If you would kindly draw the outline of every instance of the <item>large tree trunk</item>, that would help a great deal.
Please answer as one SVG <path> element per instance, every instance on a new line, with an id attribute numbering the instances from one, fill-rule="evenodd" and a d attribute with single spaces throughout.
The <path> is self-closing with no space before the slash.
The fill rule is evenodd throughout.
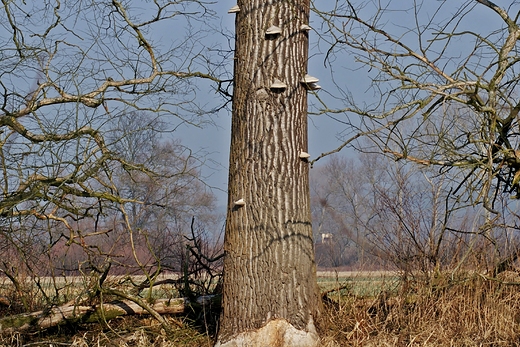
<path id="1" fill-rule="evenodd" d="M 316 278 L 310 208 L 310 201 L 307 160 L 300 158 L 300 153 L 307 150 L 307 90 L 301 82 L 307 72 L 308 44 L 308 32 L 300 27 L 309 21 L 309 0 L 285 1 L 239 0 L 240 12 L 237 12 L 232 130 L 229 176 L 229 201 L 225 235 L 225 247 L 223 305 L 218 335 L 217 346 L 317 346 L 318 338 L 314 324 L 320 309 Z M 266 35 L 266 30 L 274 25 L 281 29 L 281 34 Z M 273 83 L 286 83 L 286 87 L 273 88 Z M 242 204 L 234 204 L 242 198 Z"/>

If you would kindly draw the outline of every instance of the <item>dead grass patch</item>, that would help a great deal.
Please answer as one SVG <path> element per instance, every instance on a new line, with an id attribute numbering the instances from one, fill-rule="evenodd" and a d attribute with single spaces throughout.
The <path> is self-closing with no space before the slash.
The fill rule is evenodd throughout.
<path id="1" fill-rule="evenodd" d="M 162 329 L 160 324 L 153 318 L 146 318 L 138 317 L 126 317 L 114 320 L 103 326 L 99 324 L 88 324 L 72 327 L 62 327 L 39 333 L 31 334 L 11 334 L 2 336 L 0 340 L 0 347 L 54 346 L 97 347 L 198 347 L 212 347 L 212 339 L 209 335 L 202 333 L 188 322 L 184 322 L 172 317 L 167 317 L 171 322 L 173 333 L 169 335 Z"/>
<path id="2" fill-rule="evenodd" d="M 393 294 L 385 292 L 374 298 L 360 297 L 348 294 L 331 303 L 327 303 L 323 318 L 323 347 L 342 346 L 520 346 L 520 293 L 518 285 L 484 278 L 475 274 L 454 279 L 447 275 L 434 281 L 421 283 L 416 281 L 401 286 L 401 291 Z"/>

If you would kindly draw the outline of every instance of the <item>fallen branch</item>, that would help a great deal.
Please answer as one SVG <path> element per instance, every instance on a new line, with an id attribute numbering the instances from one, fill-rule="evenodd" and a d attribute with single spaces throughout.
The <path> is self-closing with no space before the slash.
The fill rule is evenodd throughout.
<path id="1" fill-rule="evenodd" d="M 91 306 L 66 305 L 42 311 L 11 316 L 0 319 L 0 333 L 14 331 L 40 330 L 66 323 L 89 323 L 112 319 L 120 316 L 149 314 L 148 310 L 130 300 L 122 300 Z M 189 302 L 183 298 L 177 298 L 175 299 L 160 299 L 149 305 L 149 307 L 159 314 L 181 314 L 185 312 Z"/>

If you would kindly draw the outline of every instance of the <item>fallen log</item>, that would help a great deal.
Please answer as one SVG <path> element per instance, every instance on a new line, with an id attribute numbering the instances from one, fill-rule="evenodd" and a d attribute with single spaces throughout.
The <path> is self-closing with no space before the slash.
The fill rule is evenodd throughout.
<path id="1" fill-rule="evenodd" d="M 38 330 L 45 329 L 65 323 L 87 323 L 105 321 L 121 316 L 128 315 L 136 315 L 149 314 L 150 312 L 131 300 L 121 300 L 91 306 L 73 305 L 67 305 L 56 307 L 46 310 L 22 314 L 6 317 L 0 319 L 0 333 L 16 331 Z M 178 298 L 174 299 L 159 299 L 149 305 L 154 311 L 160 314 L 181 314 L 185 312 L 189 304 L 188 300 L 184 298 Z"/>

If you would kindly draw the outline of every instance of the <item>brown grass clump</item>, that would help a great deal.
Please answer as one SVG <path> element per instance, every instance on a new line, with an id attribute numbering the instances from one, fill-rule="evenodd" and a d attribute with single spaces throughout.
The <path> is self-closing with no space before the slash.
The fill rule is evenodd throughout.
<path id="1" fill-rule="evenodd" d="M 212 338 L 206 334 L 201 333 L 189 324 L 180 321 L 172 317 L 165 317 L 171 322 L 173 333 L 168 336 L 155 319 L 148 317 L 129 316 L 111 321 L 106 325 L 92 323 L 74 327 L 74 331 L 63 327 L 31 335 L 11 334 L 4 334 L 0 339 L 0 347 L 50 346 L 95 347 L 209 347 L 213 346 Z"/>
<path id="2" fill-rule="evenodd" d="M 472 273 L 462 278 L 454 279 L 449 276 L 439 276 L 430 281 L 405 281 L 395 293 L 384 292 L 375 298 L 366 298 L 346 294 L 326 305 L 322 323 L 325 328 L 322 347 L 347 346 L 520 346 L 520 283 L 486 278 Z"/>

